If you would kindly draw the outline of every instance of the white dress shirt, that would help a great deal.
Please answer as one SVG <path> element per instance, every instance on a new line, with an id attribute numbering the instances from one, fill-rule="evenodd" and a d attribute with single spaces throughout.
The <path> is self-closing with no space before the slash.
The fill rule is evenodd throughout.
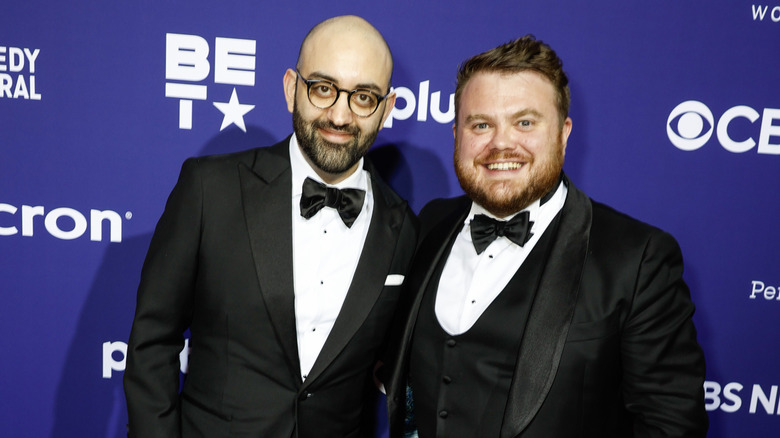
<path id="1" fill-rule="evenodd" d="M 484 214 L 495 219 L 508 220 L 515 215 L 505 218 L 498 218 L 474 202 L 462 228 L 457 236 L 442 272 L 435 301 L 435 313 L 442 328 L 451 335 L 459 335 L 469 330 L 492 302 L 506 286 L 520 267 L 564 204 L 567 192 L 566 184 L 560 183 L 556 191 L 550 199 L 542 205 L 538 199 L 523 211 L 529 211 L 529 220 L 534 222 L 531 231 L 534 236 L 522 247 L 502 236 L 493 241 L 482 254 L 477 254 L 473 244 L 470 232 L 470 221 L 476 214 Z"/>
<path id="2" fill-rule="evenodd" d="M 346 226 L 335 209 L 325 207 L 308 220 L 300 215 L 300 203 L 303 182 L 307 176 L 320 183 L 324 183 L 304 158 L 294 134 L 290 142 L 290 156 L 292 175 L 292 209 L 293 265 L 295 300 L 295 308 L 298 348 L 302 378 L 305 380 L 331 331 L 344 301 L 353 278 L 368 230 L 373 209 L 373 199 L 369 173 L 363 169 L 363 159 L 359 163 L 358 168 L 352 175 L 337 184 L 328 186 L 339 188 L 355 188 L 365 190 L 366 194 L 362 210 L 350 229 Z"/>

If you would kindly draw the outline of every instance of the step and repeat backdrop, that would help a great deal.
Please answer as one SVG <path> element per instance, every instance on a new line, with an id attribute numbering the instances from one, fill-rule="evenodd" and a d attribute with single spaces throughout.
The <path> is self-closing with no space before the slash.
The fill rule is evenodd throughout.
<path id="1" fill-rule="evenodd" d="M 126 344 L 132 320 L 140 269 L 155 225 L 185 158 L 273 144 L 293 130 L 282 92 L 282 75 L 294 65 L 302 38 L 314 24 L 333 15 L 356 14 L 365 17 L 384 34 L 396 58 L 393 85 L 399 99 L 371 154 L 392 186 L 418 211 L 429 199 L 461 194 L 452 166 L 453 97 L 457 65 L 470 56 L 529 33 L 550 44 L 562 58 L 571 82 L 573 131 L 568 145 L 565 169 L 574 182 L 593 198 L 673 233 L 680 242 L 686 262 L 685 276 L 698 309 L 694 317 L 707 360 L 706 405 L 711 419 L 711 437 L 767 437 L 780 435 L 780 346 L 780 53 L 780 0 L 763 1 L 535 2 L 518 0 L 429 2 L 299 1 L 55 1 L 28 0 L 5 3 L 0 14 L 0 432 L 6 437 L 125 437 L 126 411 L 122 386 Z"/>

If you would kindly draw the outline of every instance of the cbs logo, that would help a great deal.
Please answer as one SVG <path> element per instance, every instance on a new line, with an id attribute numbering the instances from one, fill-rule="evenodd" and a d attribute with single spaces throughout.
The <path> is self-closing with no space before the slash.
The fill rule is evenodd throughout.
<path id="1" fill-rule="evenodd" d="M 757 146 L 757 154 L 780 155 L 780 109 L 765 108 L 762 114 L 748 106 L 741 105 L 730 108 L 723 113 L 717 121 L 712 112 L 703 102 L 691 100 L 683 102 L 675 107 L 669 115 L 666 126 L 668 138 L 675 147 L 684 151 L 694 151 L 705 145 L 711 138 L 714 132 L 722 148 L 733 153 L 741 153 L 749 151 Z M 744 138 L 733 138 L 729 131 L 730 124 L 735 120 L 740 118 L 746 119 L 751 125 L 761 118 L 760 128 L 757 142 L 749 135 Z M 774 139 L 775 143 L 769 141 Z M 777 120 L 777 124 L 772 123 Z"/>

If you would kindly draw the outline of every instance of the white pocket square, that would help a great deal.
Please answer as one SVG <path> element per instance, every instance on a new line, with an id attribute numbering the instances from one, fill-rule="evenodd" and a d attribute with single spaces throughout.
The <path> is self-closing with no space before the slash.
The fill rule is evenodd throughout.
<path id="1" fill-rule="evenodd" d="M 391 275 L 387 275 L 384 286 L 397 286 L 402 285 L 404 280 L 405 276 L 400 274 L 389 274 Z"/>

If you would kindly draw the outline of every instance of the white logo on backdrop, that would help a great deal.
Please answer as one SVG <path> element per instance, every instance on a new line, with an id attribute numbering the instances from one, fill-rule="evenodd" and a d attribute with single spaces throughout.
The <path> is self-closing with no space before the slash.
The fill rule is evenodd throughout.
<path id="1" fill-rule="evenodd" d="M 670 114 L 667 123 L 667 133 L 670 140 L 675 146 L 682 150 L 689 151 L 695 150 L 703 146 L 710 138 L 712 134 L 714 126 L 714 118 L 712 113 L 707 106 L 700 102 L 696 101 L 686 101 L 674 108 Z M 672 127 L 672 122 L 679 117 L 676 132 Z M 708 128 L 704 125 L 708 122 Z"/>
<path id="2" fill-rule="evenodd" d="M 769 5 L 760 5 L 752 4 L 752 16 L 754 21 L 763 21 L 767 18 L 776 23 L 780 22 L 780 5 L 778 6 L 771 7 L 771 10 Z"/>
<path id="3" fill-rule="evenodd" d="M 420 82 L 417 95 L 410 89 L 405 87 L 394 87 L 393 90 L 396 94 L 396 103 L 389 116 L 382 127 L 388 128 L 392 128 L 394 120 L 407 120 L 416 113 L 416 121 L 427 122 L 429 111 L 432 119 L 439 123 L 446 124 L 451 123 L 454 119 L 454 92 L 449 95 L 447 110 L 442 111 L 441 106 L 441 91 L 436 91 L 430 94 L 430 80 Z M 403 107 L 400 106 L 403 100 Z"/>
<path id="4" fill-rule="evenodd" d="M 14 47 L 0 46 L 0 98 L 6 98 L 36 100 L 41 100 L 41 95 L 36 89 L 36 80 L 35 76 L 37 59 L 40 53 L 40 49 L 34 49 Z"/>
<path id="5" fill-rule="evenodd" d="M 72 240 L 81 237 L 89 231 L 90 241 L 103 241 L 104 223 L 108 223 L 109 238 L 110 242 L 122 242 L 122 218 L 116 211 L 91 209 L 88 216 L 74 209 L 65 207 L 56 208 L 48 211 L 42 206 L 23 205 L 19 208 L 10 204 L 0 203 L 0 236 L 10 236 L 20 234 L 26 237 L 32 237 L 43 227 L 49 235 L 62 240 Z M 126 212 L 124 218 L 128 220 L 132 218 L 132 212 Z"/>
<path id="6" fill-rule="evenodd" d="M 203 83 L 212 71 L 212 64 L 209 60 L 210 48 L 208 41 L 197 35 L 167 33 L 166 38 L 166 97 L 179 99 L 179 129 L 193 129 L 193 101 L 204 101 L 208 100 L 208 86 Z M 226 84 L 240 86 L 255 86 L 255 66 L 256 40 L 217 37 L 214 43 L 213 79 L 215 84 Z M 220 131 L 233 124 L 246 133 L 246 128 L 243 117 L 248 112 L 253 109 L 254 105 L 240 104 L 235 86 L 228 102 L 214 101 L 213 105 L 222 112 L 223 118 Z"/>
<path id="7" fill-rule="evenodd" d="M 758 296 L 768 301 L 772 300 L 776 301 L 780 300 L 780 286 L 767 285 L 764 281 L 757 280 L 753 280 L 751 283 L 752 288 L 749 297 L 751 299 L 756 299 Z"/>
<path id="8" fill-rule="evenodd" d="M 125 371 L 126 365 L 127 350 L 128 346 L 126 342 L 121 341 L 107 342 L 102 343 L 102 377 L 105 379 L 112 379 L 114 371 L 121 372 Z M 186 374 L 188 371 L 188 360 L 191 349 L 189 345 L 189 337 L 184 340 L 184 348 L 179 352 L 180 371 Z"/>
<path id="9" fill-rule="evenodd" d="M 715 132 L 717 138 L 722 147 L 730 152 L 739 153 L 747 152 L 757 146 L 757 154 L 780 155 L 780 123 L 780 109 L 764 108 L 762 113 L 748 106 L 740 105 L 727 109 L 716 122 L 712 112 L 704 103 L 692 100 L 683 102 L 675 107 L 668 116 L 666 129 L 668 137 L 674 146 L 685 151 L 693 151 L 699 149 L 707 143 Z M 752 124 L 761 118 L 758 142 L 752 137 L 735 140 L 729 132 L 729 125 L 737 118 L 743 118 Z M 776 143 L 771 143 L 773 138 Z"/>
<path id="10" fill-rule="evenodd" d="M 707 411 L 713 411 L 718 410 L 728 413 L 734 413 L 740 411 L 743 407 L 743 401 L 746 397 L 750 399 L 748 410 L 749 414 L 760 414 L 775 415 L 780 414 L 780 403 L 778 403 L 778 385 L 772 385 L 768 387 L 757 384 L 753 384 L 751 388 L 746 388 L 743 384 L 736 382 L 730 382 L 723 385 L 715 381 L 704 381 L 705 403 L 705 407 Z"/>

